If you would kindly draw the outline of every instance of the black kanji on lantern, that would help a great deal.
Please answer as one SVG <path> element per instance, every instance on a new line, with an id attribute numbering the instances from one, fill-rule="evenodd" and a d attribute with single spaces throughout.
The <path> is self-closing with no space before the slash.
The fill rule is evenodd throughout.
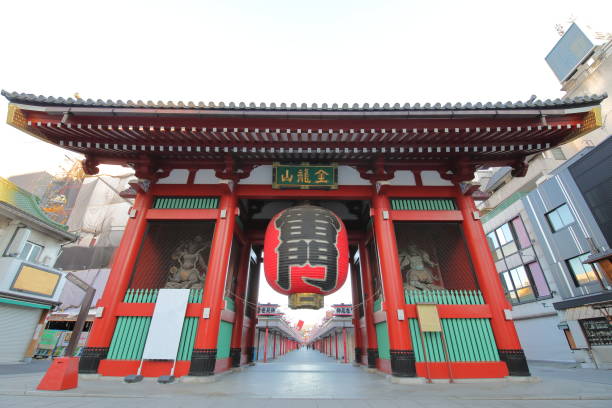
<path id="1" fill-rule="evenodd" d="M 277 283 L 282 289 L 289 290 L 291 285 L 291 266 L 325 266 L 325 279 L 304 278 L 305 282 L 326 291 L 332 290 L 337 284 L 338 273 L 337 269 L 338 251 L 336 244 L 338 233 L 341 227 L 336 215 L 325 209 L 313 206 L 300 206 L 285 210 L 276 220 L 275 225 L 280 232 L 278 251 L 278 272 Z"/>

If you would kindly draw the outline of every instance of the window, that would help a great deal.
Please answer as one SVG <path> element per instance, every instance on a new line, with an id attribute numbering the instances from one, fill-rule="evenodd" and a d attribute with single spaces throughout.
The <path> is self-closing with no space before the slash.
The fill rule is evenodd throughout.
<path id="1" fill-rule="evenodd" d="M 500 247 L 499 243 L 497 239 L 495 231 L 491 232 L 487 234 L 487 239 L 495 261 L 498 261 L 503 259 L 503 254 Z"/>
<path id="2" fill-rule="evenodd" d="M 612 345 L 612 326 L 606 318 L 596 318 L 592 319 L 587 319 L 579 320 L 586 338 L 590 346 Z"/>
<path id="3" fill-rule="evenodd" d="M 551 296 L 551 292 L 544 275 L 542 270 L 538 262 L 532 262 L 527 265 L 529 272 L 531 276 L 531 280 L 534 282 L 538 297 L 546 297 Z"/>
<path id="4" fill-rule="evenodd" d="M 520 217 L 515 217 L 511 222 L 519 242 L 520 248 L 523 249 L 531 246 L 531 241 L 529 237 L 525 227 Z"/>
<path id="5" fill-rule="evenodd" d="M 522 303 L 532 301 L 536 299 L 536 295 L 531 283 L 529 276 L 523 265 L 519 267 L 502 273 L 503 280 L 502 281 L 505 287 L 506 295 L 512 304 Z"/>
<path id="6" fill-rule="evenodd" d="M 567 204 L 564 204 L 552 211 L 546 214 L 549 224 L 553 232 L 555 232 L 573 223 L 575 220 Z"/>
<path id="7" fill-rule="evenodd" d="M 566 260 L 567 266 L 570 271 L 575 282 L 576 286 L 586 285 L 592 282 L 600 282 L 596 272 L 591 264 L 583 264 L 582 262 L 588 257 L 588 253 Z"/>
<path id="8" fill-rule="evenodd" d="M 486 235 L 495 261 L 498 261 L 509 255 L 517 252 L 517 247 L 514 238 L 514 236 L 509 223 L 507 223 Z"/>
<path id="9" fill-rule="evenodd" d="M 533 250 L 526 250 L 533 246 L 520 216 L 518 216 L 486 235 L 497 266 L 507 298 L 514 304 L 526 303 L 541 298 L 547 298 L 551 296 L 551 292 L 541 268 L 535 257 Z M 526 251 L 518 251 L 519 247 Z M 520 262 L 520 266 L 515 266 Z"/>
<path id="10" fill-rule="evenodd" d="M 43 247 L 39 245 L 33 243 L 29 241 L 27 241 L 23 249 L 18 257 L 19 258 L 25 261 L 32 262 L 36 262 L 43 249 Z"/>

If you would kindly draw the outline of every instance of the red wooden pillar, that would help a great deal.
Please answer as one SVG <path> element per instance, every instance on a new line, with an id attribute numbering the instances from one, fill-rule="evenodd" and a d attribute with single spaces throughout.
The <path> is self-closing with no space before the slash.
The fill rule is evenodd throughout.
<path id="1" fill-rule="evenodd" d="M 367 340 L 367 359 L 369 368 L 376 368 L 376 361 L 378 357 L 378 350 L 376 330 L 374 320 L 374 292 L 372 274 L 371 262 L 367 248 L 363 241 L 359 243 L 360 261 L 362 276 L 362 283 L 364 303 L 364 309 Z"/>
<path id="2" fill-rule="evenodd" d="M 189 375 L 196 376 L 206 376 L 214 374 L 217 350 L 217 342 L 221 317 L 221 313 L 224 303 L 223 294 L 234 231 L 237 200 L 235 194 L 228 189 L 227 193 L 221 197 L 221 203 L 210 252 L 208 268 L 202 300 L 202 311 L 200 315 L 191 363 Z"/>
<path id="3" fill-rule="evenodd" d="M 391 366 L 392 375 L 400 377 L 416 377 L 416 369 L 415 358 L 410 337 L 408 321 L 403 315 L 405 307 L 405 300 L 403 284 L 399 263 L 398 253 L 393 222 L 390 218 L 390 207 L 388 198 L 382 190 L 379 194 L 373 194 L 372 207 L 374 222 L 374 228 L 380 263 L 384 296 L 384 309 L 386 313 L 389 337 Z"/>
<path id="4" fill-rule="evenodd" d="M 100 360 L 105 359 L 107 355 L 117 322 L 117 317 L 115 313 L 118 304 L 122 302 L 128 287 L 137 256 L 143 239 L 147 224 L 146 217 L 147 210 L 151 207 L 153 199 L 151 191 L 145 193 L 139 192 L 136 196 L 134 205 L 135 217 L 129 218 L 119 246 L 114 256 L 113 265 L 104 292 L 97 305 L 104 308 L 102 317 L 96 319 L 89 335 L 87 345 L 83 350 L 79 362 L 79 373 L 97 373 Z"/>
<path id="5" fill-rule="evenodd" d="M 343 339 L 343 349 L 344 359 L 344 363 L 348 363 L 347 348 L 347 340 L 346 329 L 344 326 L 343 329 L 342 333 Z"/>
<path id="6" fill-rule="evenodd" d="M 277 339 L 276 333 L 273 333 L 273 359 L 277 358 L 276 357 L 276 345 L 277 343 L 276 339 Z"/>
<path id="7" fill-rule="evenodd" d="M 238 270 L 238 281 L 236 285 L 236 293 L 234 298 L 235 306 L 235 318 L 232 333 L 232 337 L 230 349 L 230 355 L 232 362 L 232 367 L 240 367 L 242 352 L 242 343 L 243 325 L 245 309 L 245 297 L 249 270 L 251 249 L 250 245 L 244 245 L 242 248 L 242 252 L 240 255 Z"/>
<path id="8" fill-rule="evenodd" d="M 521 376 L 529 376 L 530 372 L 513 321 L 505 319 L 504 309 L 512 309 L 505 295 L 486 238 L 481 222 L 473 217 L 478 213 L 472 197 L 459 193 L 457 199 L 458 205 L 463 217 L 463 230 L 468 248 L 485 302 L 491 307 L 491 324 L 501 360 L 506 362 L 510 375 Z"/>
<path id="9" fill-rule="evenodd" d="M 355 361 L 359 364 L 361 364 L 361 358 L 363 347 L 363 342 L 361 328 L 361 320 L 359 303 L 360 301 L 359 292 L 360 284 L 358 284 L 360 277 L 358 273 L 356 265 L 351 261 L 352 305 L 352 318 L 355 335 Z M 361 306 L 362 311 L 366 309 Z"/>
<path id="10" fill-rule="evenodd" d="M 335 357 L 337 361 L 339 357 L 338 350 L 338 336 L 337 332 L 334 332 L 335 336 Z"/>
<path id="11" fill-rule="evenodd" d="M 260 263 L 257 263 L 249 272 L 248 304 L 246 307 L 249 312 L 249 317 L 246 346 L 247 358 L 247 363 L 252 365 L 254 357 L 254 344 L 257 321 L 257 309 L 259 285 Z"/>
<path id="12" fill-rule="evenodd" d="M 265 363 L 267 362 L 267 358 L 268 340 L 268 335 L 269 331 L 267 326 L 265 331 L 264 346 L 264 357 L 263 362 Z"/>

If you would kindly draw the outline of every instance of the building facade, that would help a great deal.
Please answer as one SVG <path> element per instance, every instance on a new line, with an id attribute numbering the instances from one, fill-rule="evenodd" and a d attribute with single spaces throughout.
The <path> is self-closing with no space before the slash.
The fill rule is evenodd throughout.
<path id="1" fill-rule="evenodd" d="M 584 353 L 569 344 L 564 331 L 558 328 L 567 326 L 565 318 L 557 313 L 555 304 L 569 296 L 566 287 L 569 283 L 558 271 L 557 259 L 567 259 L 584 254 L 570 244 L 578 240 L 583 242 L 587 234 L 580 238 L 574 234 L 572 228 L 559 232 L 554 238 L 569 238 L 553 250 L 541 234 L 542 229 L 549 231 L 549 221 L 540 210 L 536 215 L 531 209 L 530 199 L 541 203 L 542 186 L 553 183 L 550 179 L 560 179 L 555 170 L 577 155 L 581 157 L 590 149 L 604 142 L 612 131 L 609 120 L 612 107 L 608 99 L 600 105 L 599 120 L 602 126 L 591 132 L 540 154 L 526 157 L 529 167 L 524 178 L 514 178 L 509 167 L 493 168 L 479 171 L 476 177 L 489 197 L 478 206 L 485 214 L 483 224 L 488 235 L 490 248 L 496 261 L 496 266 L 507 295 L 513 304 L 513 317 L 528 359 L 561 362 L 585 362 Z M 607 92 L 612 82 L 611 36 L 599 33 L 594 35 L 582 30 L 577 24 L 573 24 L 563 32 L 562 37 L 545 59 L 559 80 L 567 99 L 587 92 Z M 571 213 L 568 205 L 561 205 L 549 214 L 558 226 L 570 222 Z M 590 194 L 602 201 L 601 195 L 609 194 L 610 187 L 600 183 L 596 188 L 591 188 Z M 562 197 L 566 187 L 557 187 L 555 199 Z M 588 284 L 577 291 L 593 290 L 593 284 Z M 576 184 L 590 185 L 589 180 L 585 179 Z M 578 195 L 576 199 L 580 201 L 581 190 L 575 190 Z M 583 206 L 580 211 L 590 212 Z"/>
<path id="2" fill-rule="evenodd" d="M 0 323 L 3 331 L 3 341 L 0 347 L 0 362 L 15 362 L 29 359 L 33 355 L 49 311 L 56 306 L 65 283 L 64 272 L 53 267 L 63 245 L 76 239 L 74 235 L 67 232 L 66 227 L 51 220 L 39 206 L 40 200 L 30 193 L 18 187 L 4 178 L 0 178 Z"/>
<path id="3" fill-rule="evenodd" d="M 555 282 L 560 299 L 555 299 L 553 305 L 559 316 L 558 329 L 567 337 L 568 347 L 572 350 L 577 362 L 600 368 L 612 368 L 612 325 L 609 320 L 612 309 L 612 284 L 609 271 L 596 264 L 584 263 L 591 254 L 609 252 L 612 235 L 612 208 L 609 204 L 612 197 L 612 137 L 595 147 L 585 149 L 551 173 L 550 178 L 539 185 L 537 189 L 526 195 L 522 200 L 528 215 L 535 225 L 535 236 L 541 244 L 546 261 L 550 266 L 550 273 Z"/>

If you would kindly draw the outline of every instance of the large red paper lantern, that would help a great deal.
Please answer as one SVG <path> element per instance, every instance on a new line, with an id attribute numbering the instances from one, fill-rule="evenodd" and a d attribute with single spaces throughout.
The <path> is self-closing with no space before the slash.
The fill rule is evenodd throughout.
<path id="1" fill-rule="evenodd" d="M 289 295 L 289 307 L 294 308 L 307 308 L 318 309 L 323 307 L 323 296 L 336 292 L 346 281 L 348 269 L 348 236 L 343 222 L 331 210 L 311 205 L 302 205 L 286 209 L 272 218 L 267 227 L 264 245 L 264 269 L 266 278 L 271 287 L 280 293 Z"/>

